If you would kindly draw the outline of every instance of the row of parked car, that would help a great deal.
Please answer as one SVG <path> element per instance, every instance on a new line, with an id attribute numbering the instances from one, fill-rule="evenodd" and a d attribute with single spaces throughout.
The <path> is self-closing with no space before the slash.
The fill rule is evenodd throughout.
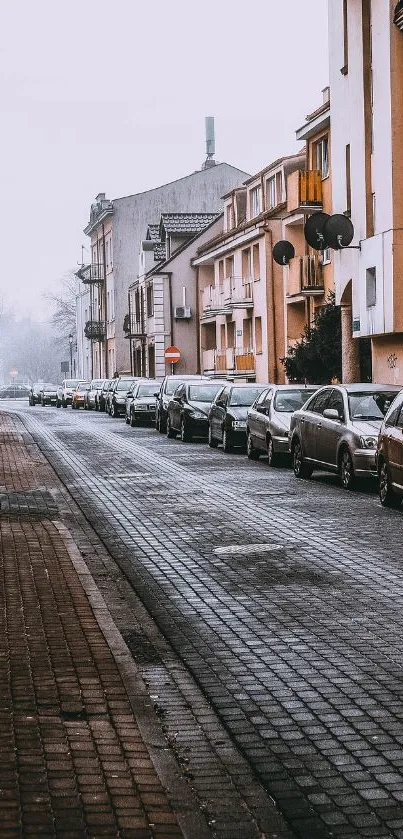
<path id="1" fill-rule="evenodd" d="M 400 505 L 403 494 L 403 391 L 399 386 L 366 384 L 308 385 L 284 385 L 243 383 L 198 376 L 165 376 L 163 381 L 125 376 L 109 380 L 95 380 L 88 382 L 65 380 L 59 388 L 42 384 L 40 394 L 32 388 L 29 404 L 54 404 L 58 406 L 105 411 L 112 417 L 123 416 L 130 425 L 155 424 L 157 431 L 173 438 L 179 435 L 182 441 L 190 442 L 195 438 L 204 438 L 212 449 L 221 444 L 226 453 L 235 449 L 245 450 L 249 459 L 256 460 L 264 454 L 270 466 L 275 466 L 280 460 L 291 459 L 295 476 L 300 479 L 310 477 L 316 468 L 339 474 L 344 489 L 352 489 L 360 477 L 378 476 L 381 504 L 394 508 Z"/>

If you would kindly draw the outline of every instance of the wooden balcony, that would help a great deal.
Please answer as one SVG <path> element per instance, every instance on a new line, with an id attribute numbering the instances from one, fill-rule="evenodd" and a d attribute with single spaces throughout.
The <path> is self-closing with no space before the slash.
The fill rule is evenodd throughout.
<path id="1" fill-rule="evenodd" d="M 291 260 L 288 268 L 287 291 L 287 297 L 291 298 L 302 294 L 308 296 L 319 296 L 324 294 L 324 287 L 323 268 L 319 258 L 316 254 L 300 257 L 295 257 Z"/>
<path id="2" fill-rule="evenodd" d="M 246 373 L 250 374 L 255 372 L 255 355 L 253 349 L 249 348 L 235 348 L 235 371 L 238 373 Z"/>
<path id="3" fill-rule="evenodd" d="M 322 184 L 322 178 L 320 170 L 297 170 L 289 175 L 287 179 L 287 211 L 290 213 L 298 212 L 307 214 L 321 210 L 323 205 Z"/>

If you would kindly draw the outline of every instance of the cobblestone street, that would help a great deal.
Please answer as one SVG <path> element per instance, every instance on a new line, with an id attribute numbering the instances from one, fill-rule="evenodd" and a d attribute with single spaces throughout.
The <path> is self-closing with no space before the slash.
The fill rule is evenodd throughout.
<path id="1" fill-rule="evenodd" d="M 374 486 L 362 486 L 355 494 L 342 491 L 336 477 L 317 473 L 311 481 L 297 481 L 289 468 L 270 469 L 264 459 L 252 463 L 242 454 L 226 454 L 202 444 L 185 444 L 162 436 L 152 429 L 133 429 L 102 414 L 13 407 L 67 489 L 53 495 L 62 522 L 69 527 L 143 678 L 169 744 L 203 811 L 212 834 L 222 839 L 276 836 L 309 839 L 376 837 L 403 837 L 402 531 L 403 513 L 381 509 Z M 282 816 L 273 832 L 274 800 Z M 101 546 L 94 550 L 93 529 Z"/>

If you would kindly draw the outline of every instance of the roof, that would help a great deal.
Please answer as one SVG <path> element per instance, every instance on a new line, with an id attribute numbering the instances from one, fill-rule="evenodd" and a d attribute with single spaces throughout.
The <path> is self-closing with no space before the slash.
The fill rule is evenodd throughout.
<path id="1" fill-rule="evenodd" d="M 159 240 L 159 224 L 149 224 L 148 226 L 146 238 L 150 240 Z"/>
<path id="2" fill-rule="evenodd" d="M 184 242 L 181 246 L 176 249 L 168 259 L 166 259 L 165 244 L 157 245 L 154 249 L 155 260 L 158 261 L 156 254 L 157 251 L 160 247 L 164 249 L 162 259 L 162 263 L 147 272 L 146 277 L 152 276 L 156 273 L 164 272 L 165 268 L 178 256 L 195 242 L 199 237 L 203 233 L 219 219 L 223 217 L 223 213 L 220 213 L 215 216 L 212 221 L 201 230 L 198 231 Z"/>
<path id="3" fill-rule="evenodd" d="M 154 250 L 154 259 L 157 263 L 158 262 L 165 260 L 166 256 L 166 250 L 165 243 L 157 242 L 159 243 L 155 245 Z"/>
<path id="4" fill-rule="evenodd" d="M 162 227 L 167 234 L 187 234 L 191 235 L 200 232 L 217 218 L 221 214 L 216 212 L 214 213 L 162 213 L 160 223 L 160 233 Z"/>

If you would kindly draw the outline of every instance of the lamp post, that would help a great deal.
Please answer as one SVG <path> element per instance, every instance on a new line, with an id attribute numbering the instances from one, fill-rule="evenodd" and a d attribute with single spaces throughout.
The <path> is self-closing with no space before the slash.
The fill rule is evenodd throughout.
<path id="1" fill-rule="evenodd" d="M 70 350 L 70 377 L 73 378 L 73 335 L 70 333 L 68 337 Z"/>

